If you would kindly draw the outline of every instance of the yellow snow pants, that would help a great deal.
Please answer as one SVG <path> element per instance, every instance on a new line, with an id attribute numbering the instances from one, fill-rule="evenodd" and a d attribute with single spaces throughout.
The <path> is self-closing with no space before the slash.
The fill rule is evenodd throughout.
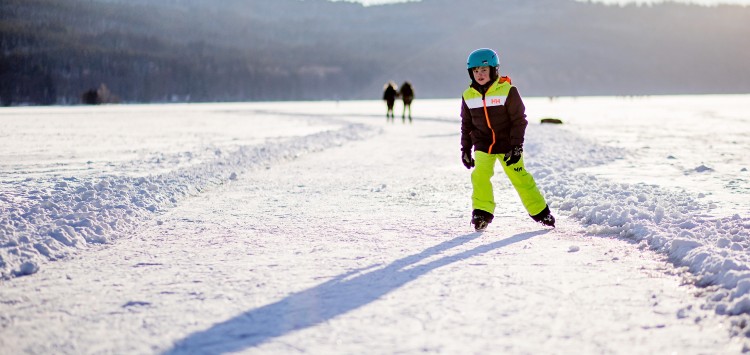
<path id="1" fill-rule="evenodd" d="M 507 166 L 503 160 L 505 154 L 489 154 L 479 151 L 475 151 L 475 167 L 471 174 L 471 179 L 473 187 L 472 200 L 473 209 L 479 209 L 494 214 L 496 203 L 494 199 L 493 187 L 490 180 L 494 173 L 495 164 L 498 159 L 505 173 L 514 187 L 529 215 L 534 216 L 543 211 L 547 205 L 546 201 L 539 191 L 532 175 L 525 169 L 523 157 L 515 164 Z"/>

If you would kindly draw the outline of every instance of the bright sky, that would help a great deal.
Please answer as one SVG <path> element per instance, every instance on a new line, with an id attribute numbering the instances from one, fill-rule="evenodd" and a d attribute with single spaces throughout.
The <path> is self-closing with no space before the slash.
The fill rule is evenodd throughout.
<path id="1" fill-rule="evenodd" d="M 706 5 L 731 4 L 738 4 L 750 6 L 750 0 L 592 0 L 590 1 L 598 2 L 615 4 L 638 3 L 656 3 L 668 1 L 679 2 L 692 3 Z M 366 6 L 409 1 L 419 1 L 417 0 L 331 0 L 334 1 L 342 1 L 359 2 Z M 576 0 L 579 1 L 588 1 L 586 0 Z"/>
<path id="2" fill-rule="evenodd" d="M 744 6 L 750 5 L 750 0 L 592 0 L 595 2 L 607 3 L 616 4 L 639 3 L 641 4 L 666 2 L 669 1 L 674 2 L 691 3 L 705 5 L 733 4 L 746 5 Z M 587 1 L 585 0 L 576 0 L 579 1 Z"/>

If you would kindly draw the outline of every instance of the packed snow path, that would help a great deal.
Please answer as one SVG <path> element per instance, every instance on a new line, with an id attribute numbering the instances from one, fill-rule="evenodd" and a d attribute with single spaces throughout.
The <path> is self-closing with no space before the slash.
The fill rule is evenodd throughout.
<path id="1" fill-rule="evenodd" d="M 46 265 L 41 272 L 3 282 L 0 292 L 0 346 L 4 353 L 178 353 L 345 354 L 439 353 L 443 354 L 534 353 L 666 353 L 699 354 L 740 353 L 743 344 L 730 336 L 728 319 L 701 308 L 705 302 L 694 295 L 699 291 L 659 255 L 623 240 L 586 235 L 578 223 L 558 213 L 558 228 L 551 231 L 529 220 L 501 171 L 495 178 L 498 215 L 485 233 L 474 233 L 469 225 L 470 201 L 469 172 L 460 165 L 458 149 L 441 149 L 457 146 L 458 126 L 441 121 L 418 120 L 412 125 L 390 125 L 371 118 L 365 122 L 382 130 L 381 134 L 247 172 L 221 186 L 187 199 L 133 234 L 70 259 Z M 532 148 L 527 160 L 534 161 Z"/>

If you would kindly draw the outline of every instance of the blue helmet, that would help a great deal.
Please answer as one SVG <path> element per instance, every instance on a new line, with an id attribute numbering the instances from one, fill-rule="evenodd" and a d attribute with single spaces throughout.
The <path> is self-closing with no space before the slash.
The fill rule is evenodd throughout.
<path id="1" fill-rule="evenodd" d="M 499 66 L 499 59 L 497 54 L 494 50 L 487 48 L 479 48 L 481 49 L 474 50 L 469 56 L 467 60 L 467 69 L 471 69 L 476 67 L 487 66 L 494 68 Z"/>

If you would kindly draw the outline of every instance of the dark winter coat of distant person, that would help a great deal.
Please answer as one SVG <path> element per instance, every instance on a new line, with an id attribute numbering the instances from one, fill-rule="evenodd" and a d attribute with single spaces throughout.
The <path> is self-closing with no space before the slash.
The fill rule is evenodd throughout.
<path id="1" fill-rule="evenodd" d="M 414 91 L 412 86 L 410 82 L 406 81 L 401 85 L 399 91 L 399 95 L 402 99 L 404 105 L 402 115 L 402 121 L 405 122 L 407 108 L 409 112 L 408 117 L 410 124 L 412 121 L 412 117 L 411 104 L 414 98 Z"/>
<path id="2" fill-rule="evenodd" d="M 395 83 L 391 81 L 385 84 L 384 89 L 383 96 L 383 100 L 385 100 L 387 106 L 387 110 L 386 115 L 388 121 L 392 121 L 394 118 L 393 108 L 398 95 L 398 91 L 397 87 Z"/>

